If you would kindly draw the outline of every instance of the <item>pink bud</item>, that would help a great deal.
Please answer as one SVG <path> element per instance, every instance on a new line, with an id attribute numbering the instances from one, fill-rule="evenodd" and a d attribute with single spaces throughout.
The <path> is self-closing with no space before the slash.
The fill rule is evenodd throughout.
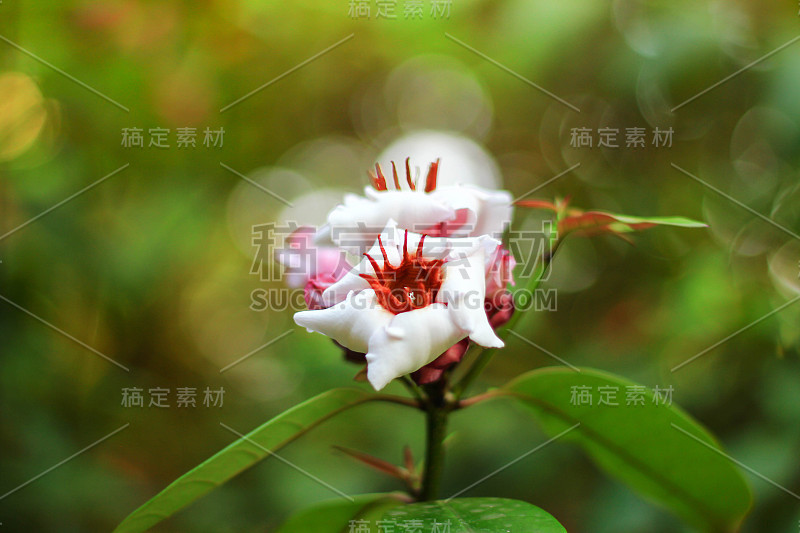
<path id="1" fill-rule="evenodd" d="M 485 305 L 489 322 L 493 329 L 497 329 L 509 321 L 515 311 L 513 296 L 508 290 L 504 290 L 496 292 L 493 298 L 485 300 Z"/>

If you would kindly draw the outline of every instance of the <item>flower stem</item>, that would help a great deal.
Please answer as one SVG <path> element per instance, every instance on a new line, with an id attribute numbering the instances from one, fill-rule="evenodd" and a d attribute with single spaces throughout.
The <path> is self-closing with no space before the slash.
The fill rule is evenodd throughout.
<path id="1" fill-rule="evenodd" d="M 444 441 L 446 436 L 448 416 L 452 410 L 445 397 L 446 382 L 439 384 L 434 384 L 425 387 L 428 399 L 425 407 L 426 415 L 426 454 L 421 488 L 419 494 L 419 501 L 428 501 L 437 499 L 444 466 Z"/>

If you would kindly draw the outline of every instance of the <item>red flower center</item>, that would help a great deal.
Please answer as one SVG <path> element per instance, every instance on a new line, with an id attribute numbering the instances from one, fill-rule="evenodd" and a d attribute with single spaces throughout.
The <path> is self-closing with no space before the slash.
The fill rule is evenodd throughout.
<path id="1" fill-rule="evenodd" d="M 427 306 L 434 302 L 442 283 L 442 273 L 441 268 L 444 261 L 440 259 L 432 260 L 427 260 L 422 257 L 422 251 L 425 235 L 420 239 L 415 255 L 410 255 L 407 248 L 408 234 L 406 230 L 404 238 L 402 259 L 399 265 L 394 266 L 389 263 L 386 251 L 380 237 L 378 241 L 383 257 L 383 264 L 382 268 L 369 254 L 365 254 L 375 271 L 375 275 L 360 274 L 370 285 L 375 292 L 378 301 L 381 306 L 394 314 L 398 314 Z"/>

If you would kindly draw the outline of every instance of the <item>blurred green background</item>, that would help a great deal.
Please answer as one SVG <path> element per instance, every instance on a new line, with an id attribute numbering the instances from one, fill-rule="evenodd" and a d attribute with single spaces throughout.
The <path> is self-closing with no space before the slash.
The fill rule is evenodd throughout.
<path id="1" fill-rule="evenodd" d="M 384 18 L 351 16 L 349 0 L 278 2 L 242 0 L 65 2 L 4 0 L 0 5 L 0 225 L 2 235 L 124 165 L 130 166 L 25 227 L 0 238 L 0 346 L 0 494 L 4 494 L 127 423 L 126 429 L 0 501 L 2 531 L 107 531 L 162 487 L 235 439 L 219 422 L 244 433 L 292 405 L 330 388 L 349 385 L 356 371 L 327 339 L 298 330 L 223 373 L 219 370 L 292 327 L 291 310 L 251 311 L 251 291 L 283 286 L 252 275 L 251 225 L 286 220 L 315 221 L 347 191 L 359 192 L 367 170 L 391 142 L 425 129 L 471 139 L 498 167 L 503 186 L 518 196 L 577 163 L 582 165 L 537 192 L 533 197 L 572 196 L 574 205 L 640 215 L 684 215 L 709 222 L 709 230 L 654 229 L 635 236 L 635 247 L 609 237 L 567 240 L 547 286 L 558 289 L 557 312 L 540 312 L 522 333 L 572 364 L 607 369 L 649 386 L 674 387 L 674 399 L 717 434 L 732 456 L 790 490 L 800 489 L 800 362 L 798 358 L 800 306 L 789 306 L 672 374 L 671 368 L 780 306 L 800 290 L 800 242 L 671 167 L 672 162 L 793 231 L 800 231 L 800 43 L 790 46 L 679 109 L 670 109 L 798 35 L 800 26 L 796 1 L 453 1 L 448 17 L 434 17 L 426 0 L 422 17 L 407 20 L 400 0 L 393 20 Z M 525 499 L 549 511 L 572 532 L 684 531 L 684 525 L 601 473 L 572 446 L 554 443 L 466 493 Z M 281 455 L 344 492 L 355 494 L 399 488 L 331 448 L 335 443 L 397 461 L 406 442 L 422 456 L 423 416 L 394 406 L 374 405 L 347 412 L 284 450 Z M 279 461 L 266 461 L 155 529 L 159 531 L 271 531 L 292 511 L 336 494 Z M 520 410 L 496 401 L 454 415 L 443 493 L 452 494 L 547 439 Z M 795 531 L 800 515 L 798 500 L 749 473 L 756 501 L 744 532 Z M 484 373 L 479 387 L 494 385 L 553 361 L 513 337 Z M 571 147 L 571 128 L 620 128 L 619 148 Z M 137 388 L 170 388 L 169 409 L 123 407 L 122 389 Z M 581 109 L 572 110 L 445 36 L 446 32 Z M 352 33 L 353 38 L 222 113 L 221 109 Z M 130 369 L 124 371 L 7 303 L 11 301 Z M 294 211 L 221 166 L 220 162 L 295 202 Z M 625 148 L 624 129 L 647 128 L 647 148 Z M 674 129 L 673 147 L 652 147 L 649 136 L 654 128 Z M 177 408 L 176 388 L 197 388 L 197 408 Z M 143 128 L 144 148 L 123 147 L 122 128 Z M 196 148 L 177 148 L 176 129 L 197 128 Z M 169 128 L 168 148 L 149 147 L 149 128 Z M 222 407 L 202 406 L 202 389 L 225 389 Z M 204 128 L 225 129 L 223 146 L 203 146 Z M 127 112 L 68 78 L 78 79 L 127 108 Z M 58 72 L 7 41 L 64 71 Z"/>

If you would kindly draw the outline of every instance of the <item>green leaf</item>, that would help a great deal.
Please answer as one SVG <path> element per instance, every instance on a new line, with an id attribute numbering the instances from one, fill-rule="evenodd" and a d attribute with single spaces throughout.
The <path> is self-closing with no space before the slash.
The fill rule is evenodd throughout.
<path id="1" fill-rule="evenodd" d="M 552 435 L 564 434 L 559 440 L 576 442 L 606 471 L 643 495 L 668 508 L 690 523 L 706 531 L 723 532 L 736 530 L 753 503 L 750 488 L 740 471 L 723 453 L 718 443 L 708 431 L 677 406 L 665 405 L 663 393 L 657 405 L 652 391 L 642 386 L 644 405 L 627 405 L 628 387 L 637 386 L 632 382 L 608 373 L 591 369 L 580 369 L 580 373 L 568 369 L 548 368 L 533 371 L 517 378 L 498 392 L 516 398 L 532 410 L 547 432 Z M 618 406 L 599 405 L 600 387 L 612 387 L 604 390 L 617 390 L 616 399 Z M 592 405 L 581 405 L 572 398 L 573 393 L 581 390 L 573 387 L 587 387 L 593 397 Z"/>
<path id="2" fill-rule="evenodd" d="M 142 532 L 173 514 L 269 455 L 268 450 L 275 452 L 316 426 L 344 410 L 372 400 L 380 400 L 383 396 L 355 389 L 335 389 L 319 395 L 281 414 L 252 431 L 243 438 L 237 440 L 175 481 L 128 516 L 114 531 L 119 533 Z"/>
<path id="3" fill-rule="evenodd" d="M 422 523 L 421 531 L 447 531 L 451 533 L 476 533 L 481 532 L 490 533 L 566 533 L 566 529 L 553 517 L 542 509 L 526 502 L 500 498 L 464 498 L 412 504 L 393 508 L 383 515 L 382 519 L 391 523 L 395 522 L 398 527 L 405 521 L 418 520 Z M 435 524 L 448 524 L 451 528 L 447 529 L 440 525 L 438 530 L 434 528 Z"/>
<path id="4" fill-rule="evenodd" d="M 707 227 L 707 225 L 687 218 L 674 216 L 662 217 L 640 217 L 616 214 L 600 211 L 587 211 L 569 214 L 559 222 L 558 229 L 561 236 L 574 231 L 579 231 L 590 234 L 603 232 L 624 233 L 642 230 L 661 225 L 689 228 L 698 228 Z"/>
<path id="5" fill-rule="evenodd" d="M 381 516 L 388 510 L 402 504 L 402 496 L 398 494 L 371 494 L 355 496 L 353 502 L 341 499 L 323 502 L 300 511 L 292 515 L 275 533 L 298 533 L 307 531 L 317 533 L 348 533 L 353 530 L 350 526 L 351 521 L 364 521 L 371 531 L 379 531 L 377 523 Z"/>
<path id="6" fill-rule="evenodd" d="M 593 210 L 585 211 L 581 209 L 567 207 L 570 200 L 557 200 L 555 203 L 541 200 L 521 200 L 514 203 L 518 207 L 549 210 L 556 213 L 558 235 L 562 240 L 565 235 L 573 232 L 577 232 L 584 235 L 591 235 L 609 233 L 621 236 L 626 233 L 643 230 L 656 226 L 672 226 L 688 228 L 696 228 L 707 227 L 707 224 L 699 222 L 683 217 L 676 216 L 656 217 L 642 217 L 617 214 L 603 211 Z"/>

